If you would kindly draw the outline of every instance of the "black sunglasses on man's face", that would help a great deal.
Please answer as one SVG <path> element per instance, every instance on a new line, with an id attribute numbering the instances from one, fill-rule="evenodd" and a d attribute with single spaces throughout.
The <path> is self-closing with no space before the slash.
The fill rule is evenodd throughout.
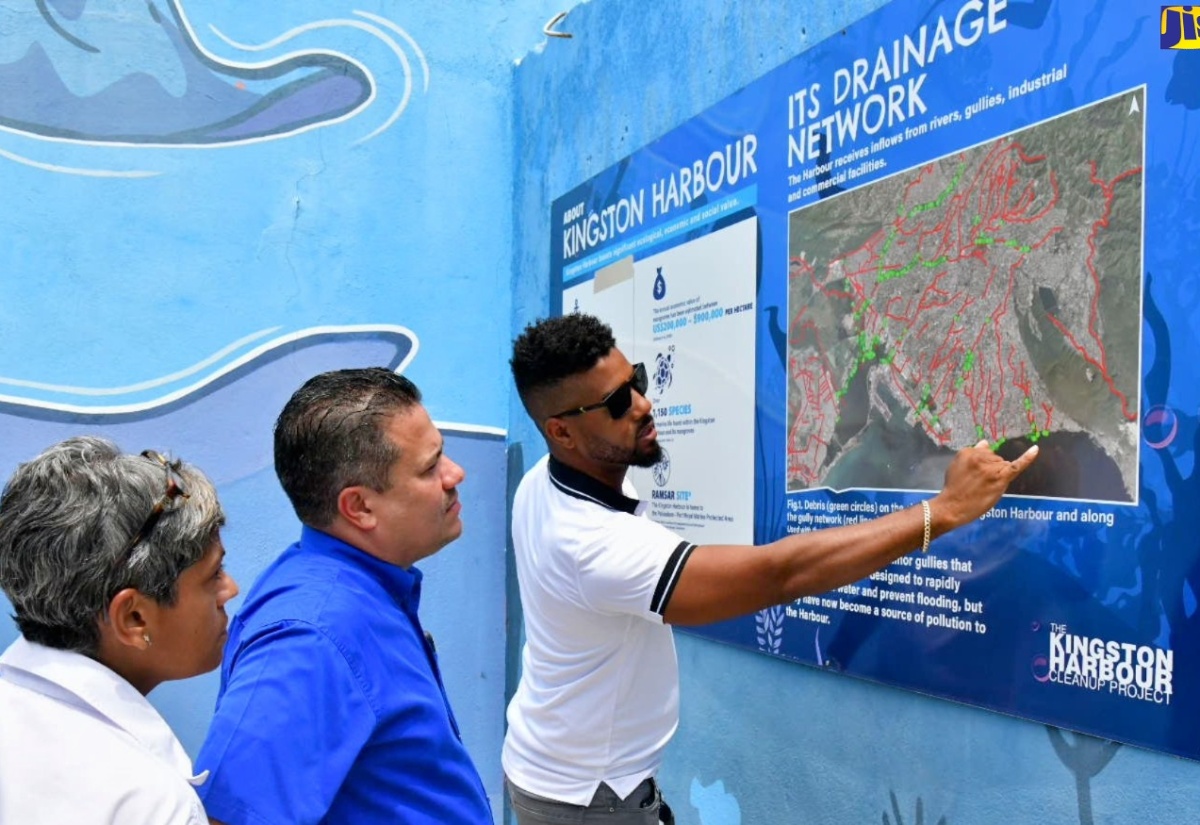
<path id="1" fill-rule="evenodd" d="M 575 416 L 603 408 L 607 409 L 613 420 L 621 419 L 629 410 L 633 404 L 632 391 L 636 390 L 641 395 L 645 396 L 648 386 L 648 378 L 644 363 L 639 363 L 633 366 L 633 373 L 629 379 L 604 397 L 601 401 L 594 404 L 566 410 L 548 418 L 558 418 Z"/>

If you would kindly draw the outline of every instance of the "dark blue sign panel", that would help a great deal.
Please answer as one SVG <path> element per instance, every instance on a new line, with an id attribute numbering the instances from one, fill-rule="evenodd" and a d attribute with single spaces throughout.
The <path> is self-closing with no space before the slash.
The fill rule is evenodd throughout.
<path id="1" fill-rule="evenodd" d="M 1041 458 L 987 517 L 857 583 L 702 631 L 705 635 L 809 664 L 1192 758 L 1200 758 L 1200 426 L 1200 386 L 1194 359 L 1200 351 L 1200 143 L 1200 42 L 1195 7 L 1036 0 L 951 0 L 934 4 L 897 1 L 807 52 L 554 202 L 551 277 L 563 311 L 596 311 L 654 376 L 650 391 L 667 458 L 634 480 L 658 519 L 698 542 L 760 542 L 875 517 L 930 497 L 955 451 L 985 439 L 1007 457 L 1038 443 Z"/>

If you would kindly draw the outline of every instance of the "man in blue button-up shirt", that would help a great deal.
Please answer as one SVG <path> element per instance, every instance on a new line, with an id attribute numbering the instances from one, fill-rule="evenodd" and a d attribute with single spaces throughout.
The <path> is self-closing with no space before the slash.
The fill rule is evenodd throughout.
<path id="1" fill-rule="evenodd" d="M 412 564 L 436 552 L 462 532 L 456 488 L 465 473 L 443 453 L 443 440 L 420 402 L 420 393 L 410 381 L 383 368 L 324 373 L 308 381 L 287 403 L 275 427 L 275 465 L 280 481 L 304 526 L 299 542 L 288 548 L 258 579 L 231 625 L 215 718 L 196 765 L 212 774 L 199 791 L 210 818 L 229 825 L 329 823 L 422 823 L 488 825 L 493 821 L 482 782 L 462 742 L 440 675 L 432 646 L 417 617 L 422 575 Z"/>

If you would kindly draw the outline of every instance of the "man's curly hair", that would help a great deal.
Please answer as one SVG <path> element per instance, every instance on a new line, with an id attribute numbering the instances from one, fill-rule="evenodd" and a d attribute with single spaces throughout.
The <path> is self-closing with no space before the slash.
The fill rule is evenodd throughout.
<path id="1" fill-rule="evenodd" d="M 528 410 L 531 397 L 551 388 L 566 378 L 589 370 L 616 346 L 611 328 L 596 317 L 586 314 L 574 313 L 559 317 L 543 319 L 528 325 L 515 340 L 510 364 L 518 393 Z"/>

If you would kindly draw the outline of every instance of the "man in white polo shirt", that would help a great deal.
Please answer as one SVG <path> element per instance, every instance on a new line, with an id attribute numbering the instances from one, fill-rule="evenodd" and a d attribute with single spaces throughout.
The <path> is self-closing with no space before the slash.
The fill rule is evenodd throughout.
<path id="1" fill-rule="evenodd" d="M 617 348 L 610 328 L 590 315 L 575 314 L 533 323 L 515 340 L 511 366 L 521 401 L 545 438 L 549 452 L 520 482 L 513 505 L 513 535 L 526 635 L 520 683 L 510 705 L 502 761 L 519 825 L 573 821 L 645 825 L 674 821 L 654 780 L 678 721 L 678 672 L 670 625 L 709 624 L 854 582 L 988 511 L 1036 455 L 1036 447 L 1011 463 L 999 457 L 983 443 L 960 451 L 947 470 L 944 489 L 930 501 L 871 521 L 786 537 L 764 546 L 697 546 L 649 519 L 625 475 L 629 466 L 651 467 L 660 457 L 643 364 L 632 365 Z"/>

